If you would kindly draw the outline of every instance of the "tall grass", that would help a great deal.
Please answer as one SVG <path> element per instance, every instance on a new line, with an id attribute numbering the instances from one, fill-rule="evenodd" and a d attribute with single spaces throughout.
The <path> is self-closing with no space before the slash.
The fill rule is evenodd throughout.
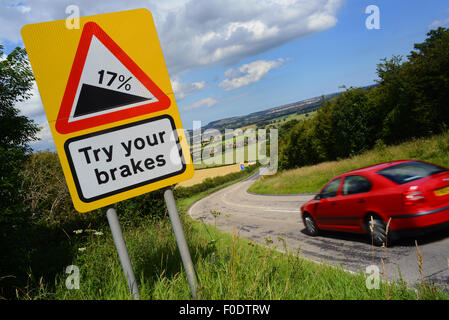
<path id="1" fill-rule="evenodd" d="M 275 247 L 272 239 L 267 238 L 264 246 L 239 237 L 238 230 L 234 230 L 233 234 L 226 234 L 211 226 L 193 220 L 186 215 L 187 208 L 197 199 L 210 193 L 209 191 L 191 198 L 177 202 L 192 258 L 198 275 L 199 285 L 197 295 L 199 299 L 357 299 L 448 299 L 447 295 L 426 284 L 421 285 L 417 291 L 409 289 L 403 281 L 391 283 L 381 282 L 379 289 L 367 290 L 365 274 L 352 275 L 341 268 L 315 263 L 301 257 L 300 250 L 294 252 L 288 251 L 284 240 L 279 237 L 280 248 Z M 96 230 L 87 230 L 72 232 L 73 252 L 73 264 L 80 268 L 80 289 L 66 289 L 65 281 L 68 275 L 63 270 L 53 279 L 38 279 L 39 286 L 18 293 L 18 299 L 131 299 L 110 232 L 106 227 L 101 233 Z M 170 222 L 166 219 L 157 221 L 148 219 L 137 227 L 125 227 L 123 232 L 138 283 L 141 299 L 191 299 L 189 287 Z M 283 249 L 285 253 L 273 249 Z"/>
<path id="2" fill-rule="evenodd" d="M 194 202 L 216 190 L 231 184 L 236 180 L 231 180 L 202 192 L 177 200 L 178 207 L 189 247 L 199 280 L 198 299 L 205 299 L 447 299 L 448 295 L 427 284 L 421 284 L 417 291 L 410 290 L 403 281 L 388 283 L 383 282 L 378 290 L 367 290 L 365 275 L 361 273 L 355 275 L 348 273 L 342 269 L 315 263 L 301 257 L 300 252 L 288 252 L 286 245 L 282 246 L 286 254 L 273 249 L 273 241 L 267 237 L 265 246 L 240 238 L 237 229 L 231 235 L 219 231 L 214 227 L 195 221 L 186 215 L 187 209 Z M 59 271 L 35 278 L 33 270 L 29 272 L 29 285 L 16 289 L 16 298 L 24 299 L 131 299 L 110 231 L 107 225 L 99 224 L 94 231 L 89 227 L 83 227 L 82 231 L 75 229 L 64 230 L 67 238 L 64 248 L 65 259 L 55 264 Z M 141 299 L 191 299 L 189 287 L 170 222 L 167 218 L 154 219 L 150 216 L 139 218 L 139 224 L 122 223 L 123 232 L 138 283 Z M 69 290 L 65 283 L 68 276 L 65 272 L 66 265 L 76 265 L 80 271 L 80 288 Z M 121 221 L 130 217 L 120 215 Z M 60 251 L 49 250 L 52 255 Z M 219 218 L 218 211 L 213 213 Z M 284 239 L 278 239 L 282 244 Z M 243 179 L 240 175 L 237 180 Z"/>
<path id="3" fill-rule="evenodd" d="M 390 283 L 381 283 L 379 290 L 370 290 L 365 287 L 365 274 L 352 275 L 342 269 L 315 263 L 300 257 L 299 251 L 283 253 L 241 238 L 236 231 L 231 235 L 220 232 L 215 227 L 196 222 L 184 216 L 183 221 L 187 239 L 198 276 L 199 286 L 197 295 L 199 299 L 386 299 L 447 299 L 445 295 L 437 290 L 429 291 L 425 294 L 408 289 L 404 282 Z M 170 223 L 166 219 L 157 224 L 149 222 L 136 229 L 123 230 L 139 286 L 141 299 L 191 299 L 190 292 Z M 55 291 L 41 289 L 38 294 L 24 296 L 24 298 L 66 299 L 130 299 L 130 297 L 111 235 L 107 234 L 96 236 L 91 232 L 82 244 L 86 250 L 77 252 L 73 262 L 81 271 L 80 290 L 68 290 L 65 286 L 66 274 L 62 273 L 55 279 Z"/>
<path id="4" fill-rule="evenodd" d="M 345 172 L 378 163 L 395 160 L 406 159 L 416 159 L 430 162 L 447 167 L 449 167 L 449 130 L 444 133 L 430 138 L 425 138 L 417 139 L 394 146 L 385 146 L 383 143 L 379 142 L 374 149 L 357 156 L 337 161 L 325 162 L 316 165 L 303 167 L 279 172 L 273 176 L 263 176 L 254 184 L 250 187 L 249 191 L 254 193 L 265 194 L 284 194 L 307 193 L 316 193 L 323 187 L 325 183 L 335 176 Z"/>

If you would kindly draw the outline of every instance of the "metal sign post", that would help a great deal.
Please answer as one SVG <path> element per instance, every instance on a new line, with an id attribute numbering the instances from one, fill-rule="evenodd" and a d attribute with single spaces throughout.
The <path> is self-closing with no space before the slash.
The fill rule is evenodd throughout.
<path id="1" fill-rule="evenodd" d="M 125 277 L 128 282 L 128 287 L 132 296 L 135 300 L 139 300 L 139 292 L 138 287 L 133 270 L 132 266 L 127 249 L 123 236 L 116 210 L 115 210 L 114 206 L 109 206 L 106 211 L 107 218 L 110 226 L 114 241 L 120 260 Z"/>
<path id="2" fill-rule="evenodd" d="M 196 299 L 196 290 L 198 286 L 198 282 L 195 271 L 194 267 L 181 223 L 173 193 L 172 188 L 167 188 L 164 192 L 164 197 L 167 207 L 169 215 L 173 228 L 182 260 L 187 276 L 193 298 Z"/>

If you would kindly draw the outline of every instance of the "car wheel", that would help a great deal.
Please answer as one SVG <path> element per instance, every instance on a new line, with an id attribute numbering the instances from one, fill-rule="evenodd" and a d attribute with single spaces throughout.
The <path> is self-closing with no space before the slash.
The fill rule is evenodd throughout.
<path id="1" fill-rule="evenodd" d="M 367 228 L 369 236 L 369 240 L 371 244 L 372 243 L 376 246 L 380 246 L 384 245 L 386 246 L 390 245 L 391 239 L 390 234 L 387 235 L 386 228 L 386 224 L 381 218 L 373 216 L 373 224 L 371 227 L 371 217 L 368 219 Z"/>
<path id="2" fill-rule="evenodd" d="M 313 218 L 309 214 L 305 214 L 303 217 L 303 219 L 307 234 L 311 236 L 315 236 L 319 234 L 319 229 L 316 224 Z"/>

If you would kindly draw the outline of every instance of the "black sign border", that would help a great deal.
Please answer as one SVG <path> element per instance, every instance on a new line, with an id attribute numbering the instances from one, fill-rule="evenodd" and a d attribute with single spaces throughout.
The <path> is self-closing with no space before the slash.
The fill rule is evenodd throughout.
<path id="1" fill-rule="evenodd" d="M 90 203 L 105 198 L 137 188 L 181 174 L 186 171 L 186 163 L 185 163 L 179 138 L 173 118 L 167 114 L 159 116 L 130 123 L 124 125 L 90 133 L 68 139 L 64 144 L 65 155 L 68 161 L 78 194 L 80 200 L 86 203 Z M 150 122 L 156 121 L 165 119 L 169 120 L 176 138 L 176 142 L 182 162 L 182 169 L 178 171 L 156 178 L 148 180 L 116 190 L 90 198 L 85 198 L 82 191 L 69 149 L 69 144 L 73 142 L 96 136 L 128 128 Z"/>

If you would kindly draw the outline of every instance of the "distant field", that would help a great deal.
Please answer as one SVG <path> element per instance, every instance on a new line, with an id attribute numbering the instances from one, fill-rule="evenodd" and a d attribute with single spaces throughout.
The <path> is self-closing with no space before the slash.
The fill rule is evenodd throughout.
<path id="1" fill-rule="evenodd" d="M 300 121 L 308 118 L 312 118 L 318 111 L 313 111 L 305 113 L 295 113 L 274 118 L 268 121 L 270 123 L 264 127 L 268 129 L 271 128 L 277 128 L 284 123 L 291 120 L 298 120 Z M 226 144 L 236 142 L 234 143 L 239 143 L 244 139 L 243 135 L 239 135 L 230 139 L 224 140 L 224 136 L 221 141 L 214 141 L 206 146 L 210 148 L 218 146 L 224 142 Z M 248 129 L 252 129 L 256 131 L 258 126 L 255 124 L 251 124 L 234 130 L 242 129 L 244 133 Z M 192 151 L 195 148 L 201 148 L 202 151 L 204 147 L 201 147 L 200 144 L 196 144 L 190 147 Z M 224 134 L 225 130 L 220 130 L 221 133 Z"/>
<path id="2" fill-rule="evenodd" d="M 304 119 L 313 117 L 317 112 L 318 111 L 312 111 L 312 112 L 297 114 L 293 114 L 289 115 L 274 119 L 272 120 L 283 120 L 288 121 L 296 119 L 297 120 L 304 120 Z M 305 115 L 307 114 L 308 116 Z"/>
<path id="3" fill-rule="evenodd" d="M 338 161 L 326 162 L 312 166 L 308 166 L 280 172 L 273 176 L 266 176 L 262 177 L 254 184 L 250 187 L 249 191 L 254 193 L 265 194 L 285 194 L 308 193 L 316 193 L 323 187 L 325 183 L 335 176 L 345 172 L 378 163 L 395 160 L 406 159 L 416 159 L 430 162 L 447 167 L 449 167 L 449 132 L 429 138 L 416 139 L 396 146 L 384 147 L 379 147 L 354 157 Z"/>
<path id="4" fill-rule="evenodd" d="M 199 164 L 194 164 L 194 169 L 197 170 L 201 170 L 211 168 L 216 168 L 230 165 L 228 164 L 223 164 L 205 163 L 203 162 Z"/>
<path id="5" fill-rule="evenodd" d="M 251 144 L 249 150 L 247 145 L 246 147 L 241 147 L 237 149 L 230 150 L 226 152 L 222 152 L 220 161 L 215 161 L 217 164 L 214 163 L 214 160 L 219 160 L 212 156 L 211 158 L 202 159 L 201 163 L 194 163 L 194 168 L 196 169 L 215 168 L 229 165 L 230 163 L 234 164 L 239 163 L 243 160 L 243 162 L 254 162 L 258 160 L 257 157 L 258 146 Z M 241 157 L 239 156 L 243 148 L 243 159 L 238 159 L 237 161 L 237 156 Z M 226 158 L 232 159 L 232 161 L 228 161 L 226 165 Z M 220 156 L 217 153 L 216 157 Z M 255 150 L 255 152 L 252 151 Z"/>
<path id="6" fill-rule="evenodd" d="M 240 165 L 241 164 L 235 164 L 231 165 L 218 167 L 199 170 L 195 170 L 194 176 L 190 179 L 182 182 L 176 185 L 179 186 L 188 187 L 202 182 L 203 181 L 207 178 L 211 178 L 219 176 L 223 176 L 230 173 L 239 171 L 241 170 Z"/>
<path id="7" fill-rule="evenodd" d="M 310 111 L 312 112 L 304 113 L 299 113 L 301 114 L 296 113 L 279 117 L 274 119 L 270 120 L 270 124 L 269 124 L 264 128 L 278 128 L 283 124 L 287 122 L 292 120 L 296 120 L 301 121 L 306 119 L 311 118 L 318 112 L 316 111 Z"/>

